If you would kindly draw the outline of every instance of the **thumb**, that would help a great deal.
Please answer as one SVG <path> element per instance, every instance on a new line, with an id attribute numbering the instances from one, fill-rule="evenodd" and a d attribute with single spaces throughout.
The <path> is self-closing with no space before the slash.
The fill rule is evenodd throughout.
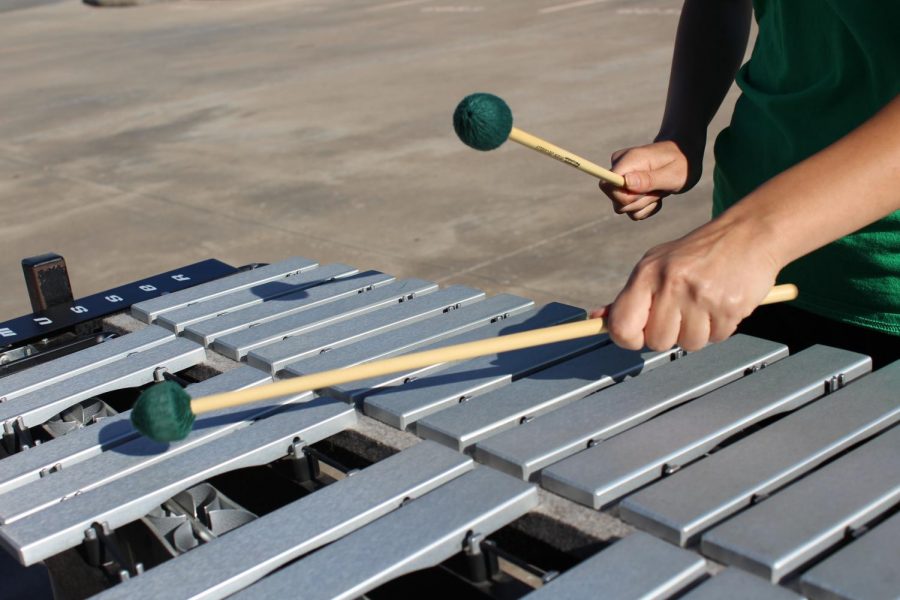
<path id="1" fill-rule="evenodd" d="M 676 169 L 669 168 L 655 169 L 651 171 L 632 171 L 624 175 L 626 189 L 630 192 L 644 194 L 655 191 L 667 193 L 673 193 L 679 191 L 685 184 L 683 176 L 679 175 Z"/>

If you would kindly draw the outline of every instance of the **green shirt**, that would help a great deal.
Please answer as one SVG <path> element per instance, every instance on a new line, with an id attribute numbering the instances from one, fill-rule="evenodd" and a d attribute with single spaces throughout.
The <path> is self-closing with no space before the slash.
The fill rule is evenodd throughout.
<path id="1" fill-rule="evenodd" d="M 900 91 L 900 0 L 753 0 L 759 32 L 750 60 L 740 70 L 736 80 L 741 92 L 730 125 L 718 136 L 715 146 L 716 165 L 713 215 L 719 214 L 767 180 L 843 137 L 892 100 Z M 797 283 L 800 293 L 796 306 L 835 320 L 900 335 L 900 210 L 877 222 L 828 245 L 786 266 L 778 281 Z M 866 182 L 860 182 L 858 198 L 846 198 L 849 203 L 864 199 Z M 853 173 L 836 173 L 834 177 L 853 177 Z"/>

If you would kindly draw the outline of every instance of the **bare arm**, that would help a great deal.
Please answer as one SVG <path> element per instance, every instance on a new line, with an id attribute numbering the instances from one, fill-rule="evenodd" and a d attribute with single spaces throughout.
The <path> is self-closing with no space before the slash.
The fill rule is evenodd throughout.
<path id="1" fill-rule="evenodd" d="M 708 341 L 720 341 L 732 333 L 739 322 L 755 308 L 772 285 L 778 272 L 789 262 L 900 209 L 900 95 L 869 120 L 838 141 L 765 183 L 718 217 L 680 239 L 652 248 L 635 268 L 627 284 L 607 312 L 612 339 L 621 346 L 637 349 L 645 344 L 656 349 L 670 348 L 676 342 L 689 350 L 700 348 Z"/>
<path id="2" fill-rule="evenodd" d="M 659 133 L 652 144 L 617 151 L 612 157 L 613 171 L 625 176 L 627 188 L 620 190 L 606 184 L 599 186 L 613 202 L 616 212 L 625 213 L 635 220 L 645 218 L 658 210 L 660 200 L 668 194 L 686 190 L 696 184 L 700 176 L 708 126 L 723 100 L 743 59 L 749 35 L 752 12 L 752 0 L 686 0 L 683 7 L 676 38 L 665 110 Z"/>

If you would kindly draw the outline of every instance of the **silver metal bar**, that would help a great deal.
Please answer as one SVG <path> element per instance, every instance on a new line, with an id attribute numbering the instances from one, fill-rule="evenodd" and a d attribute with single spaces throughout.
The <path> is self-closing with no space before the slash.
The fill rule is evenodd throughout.
<path id="1" fill-rule="evenodd" d="M 848 532 L 861 527 L 900 502 L 900 428 L 895 427 L 758 504 L 706 533 L 700 542 L 703 552 L 715 560 L 737 566 L 776 582 L 843 540 Z"/>
<path id="2" fill-rule="evenodd" d="M 812 469 L 838 452 L 872 436 L 900 420 L 900 360 L 892 367 L 883 368 L 836 392 L 723 449 L 710 457 L 628 498 L 620 504 L 620 515 L 626 520 L 667 539 L 683 544 L 692 543 L 705 530 L 752 503 L 757 498 L 773 491 Z"/>
<path id="3" fill-rule="evenodd" d="M 172 444 L 160 443 L 144 437 L 136 437 L 104 452 L 95 446 L 82 450 L 83 453 L 93 452 L 95 456 L 90 460 L 73 461 L 64 469 L 48 475 L 0 497 L 0 523 L 9 523 L 42 510 L 66 498 L 95 488 L 222 436 L 247 425 L 252 421 L 277 410 L 288 403 L 311 399 L 314 394 L 306 393 L 282 397 L 272 401 L 216 411 L 200 418 L 185 439 Z M 188 387 L 187 391 L 195 397 L 246 388 L 271 381 L 271 376 L 252 367 L 244 366 Z M 102 431 L 94 435 L 103 437 Z"/>
<path id="4" fill-rule="evenodd" d="M 159 325 L 179 333 L 189 326 L 217 316 L 223 315 L 261 304 L 267 300 L 301 292 L 308 288 L 327 283 L 337 278 L 358 273 L 358 269 L 340 264 L 323 266 L 293 275 L 288 278 L 265 282 L 221 296 L 169 311 L 159 316 L 155 322 Z"/>
<path id="5" fill-rule="evenodd" d="M 826 599 L 860 600 L 897 598 L 900 587 L 900 570 L 897 565 L 900 554 L 900 514 L 896 514 L 814 567 L 803 575 L 800 581 L 800 587 L 803 593 L 813 600 Z"/>
<path id="6" fill-rule="evenodd" d="M 871 360 L 863 355 L 821 346 L 814 346 L 677 408 L 546 468 L 541 472 L 541 482 L 544 487 L 577 502 L 599 508 L 624 495 L 703 455 L 728 437 L 770 416 L 794 409 L 824 394 L 827 382 L 840 375 L 847 381 L 866 373 L 870 368 Z"/>
<path id="7" fill-rule="evenodd" d="M 411 294 L 415 298 L 434 292 L 438 289 L 437 284 L 415 279 L 394 282 L 365 293 L 357 294 L 308 310 L 219 337 L 213 344 L 214 350 L 235 360 L 241 360 L 252 351 L 281 341 L 289 337 L 297 337 L 325 327 L 330 326 L 408 301 Z"/>
<path id="8" fill-rule="evenodd" d="M 76 495 L 41 512 L 0 527 L 0 541 L 24 565 L 30 565 L 79 544 L 92 523 L 106 523 L 114 529 L 139 518 L 164 501 L 189 487 L 219 474 L 242 468 L 267 464 L 286 455 L 295 439 L 312 444 L 354 425 L 357 419 L 355 410 L 343 402 L 321 397 L 306 403 L 294 404 L 270 418 L 262 419 L 236 432 L 154 464 L 145 469 L 117 479 L 104 486 Z"/>
<path id="9" fill-rule="evenodd" d="M 411 323 L 416 322 L 448 312 L 455 307 L 478 301 L 484 298 L 484 292 L 463 286 L 452 286 L 442 290 L 406 301 L 377 311 L 362 318 L 338 323 L 325 329 L 314 330 L 308 334 L 295 337 L 289 337 L 283 341 L 256 349 L 247 355 L 247 363 L 276 373 L 292 362 L 341 346 L 355 342 L 366 337 Z"/>
<path id="10" fill-rule="evenodd" d="M 462 551 L 464 542 L 471 532 L 488 535 L 526 513 L 538 504 L 537 488 L 490 469 L 477 468 L 418 498 L 367 526 L 292 564 L 236 594 L 234 599 L 291 597 L 301 590 L 304 599 L 352 599 L 404 574 L 436 565 Z"/>
<path id="11" fill-rule="evenodd" d="M 241 527 L 240 532 L 213 540 L 96 596 L 97 600 L 131 599 L 189 600 L 215 600 L 232 594 L 297 558 L 336 540 L 397 509 L 408 499 L 414 499 L 471 470 L 475 466 L 470 459 L 426 441 L 400 452 L 353 475 L 317 491 Z"/>
<path id="12" fill-rule="evenodd" d="M 0 462 L 0 494 L 4 494 L 14 489 L 40 479 L 43 471 L 47 475 L 93 457 L 141 435 L 130 425 L 130 410 L 101 420 L 97 424 L 75 430 L 69 433 L 10 456 Z M 222 391 L 232 391 L 272 381 L 272 375 L 245 365 L 188 387 L 189 393 L 196 397 Z"/>
<path id="13" fill-rule="evenodd" d="M 696 554 L 676 547 L 640 532 L 635 532 L 563 573 L 538 590 L 525 596 L 531 600 L 564 598 L 568 600 L 591 599 L 602 597 L 620 599 L 663 599 L 675 594 L 703 576 L 706 571 L 706 561 Z"/>
<path id="14" fill-rule="evenodd" d="M 656 415 L 700 396 L 740 378 L 747 373 L 787 356 L 787 346 L 743 335 L 736 335 L 721 343 L 709 346 L 589 397 L 578 401 L 478 443 L 475 449 L 475 460 L 524 479 L 535 479 L 542 469 L 603 440 L 650 419 Z"/>
<path id="15" fill-rule="evenodd" d="M 453 343 L 465 337 L 480 336 L 489 337 L 497 329 L 533 307 L 533 301 L 509 294 L 500 294 L 474 304 L 463 306 L 436 319 L 430 319 L 381 333 L 352 344 L 290 364 L 283 372 L 288 375 L 297 376 L 320 372 L 344 366 L 351 366 L 374 360 L 390 357 L 443 343 Z M 329 395 L 346 398 L 343 392 L 345 385 L 329 389 Z M 359 382 L 346 386 L 352 388 L 358 386 Z"/>
<path id="16" fill-rule="evenodd" d="M 394 281 L 393 276 L 375 271 L 368 271 L 340 278 L 330 282 L 279 297 L 276 301 L 269 301 L 202 321 L 184 328 L 184 336 L 209 346 L 216 339 L 225 335 L 258 326 L 263 323 L 285 317 L 339 300 L 367 292 Z"/>
<path id="17" fill-rule="evenodd" d="M 270 265 L 239 273 L 145 301 L 132 306 L 132 315 L 143 322 L 151 323 L 160 315 L 166 312 L 201 302 L 270 281 L 283 279 L 317 267 L 317 263 L 303 258 L 294 257 Z"/>
<path id="18" fill-rule="evenodd" d="M 679 598 L 683 600 L 720 600 L 724 598 L 731 600 L 801 600 L 802 597 L 783 587 L 775 586 L 760 578 L 735 568 L 730 568 L 723 571 Z"/>
<path id="19" fill-rule="evenodd" d="M 674 353 L 648 351 L 640 352 L 624 350 L 611 344 L 518 380 L 506 386 L 448 408 L 419 420 L 416 425 L 416 433 L 421 437 L 439 442 L 458 451 L 464 451 L 476 443 L 519 424 L 586 396 L 625 378 L 670 362 Z"/>
<path id="20" fill-rule="evenodd" d="M 121 359 L 132 353 L 144 351 L 175 339 L 174 334 L 160 327 L 150 326 L 134 332 L 110 339 L 97 345 L 80 351 L 42 364 L 37 367 L 14 373 L 0 379 L 0 399 L 5 402 L 42 388 Z"/>
<path id="21" fill-rule="evenodd" d="M 62 411 L 81 401 L 109 391 L 145 385 L 153 380 L 154 371 L 161 366 L 173 372 L 185 369 L 204 361 L 207 356 L 203 347 L 189 340 L 177 339 L 172 341 L 153 347 L 56 383 L 45 388 L 41 388 L 5 403 L 0 403 L 0 422 L 20 420 L 20 426 L 31 427 L 41 424 Z"/>
<path id="22" fill-rule="evenodd" d="M 482 357 L 456 364 L 435 374 L 420 378 L 401 386 L 386 387 L 374 391 L 364 399 L 364 413 L 398 429 L 406 429 L 423 417 L 505 385 L 516 379 L 552 365 L 560 361 L 608 342 L 607 336 L 596 336 L 562 342 L 511 352 Z"/>
<path id="23" fill-rule="evenodd" d="M 552 303 L 545 306 L 527 311 L 506 313 L 483 327 L 429 343 L 424 346 L 415 346 L 416 351 L 424 351 L 523 331 L 540 327 L 544 327 L 585 318 L 585 312 L 581 309 L 558 303 Z M 423 377 L 427 374 L 450 368 L 451 363 L 443 363 L 418 369 L 350 383 L 329 388 L 329 394 L 358 403 L 379 388 L 404 384 Z M 298 365 L 299 370 L 307 368 L 305 362 Z"/>

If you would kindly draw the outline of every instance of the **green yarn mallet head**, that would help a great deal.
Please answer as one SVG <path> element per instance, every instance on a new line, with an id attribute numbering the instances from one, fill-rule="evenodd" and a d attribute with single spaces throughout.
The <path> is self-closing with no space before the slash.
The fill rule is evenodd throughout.
<path id="1" fill-rule="evenodd" d="M 513 118 L 509 106 L 500 98 L 494 95 L 486 93 L 475 93 L 464 98 L 455 109 L 453 116 L 453 124 L 458 137 L 467 145 L 478 150 L 485 151 L 496 149 L 508 139 L 513 126 Z"/>
<path id="2" fill-rule="evenodd" d="M 625 187 L 624 177 L 547 141 L 513 126 L 513 118 L 510 108 L 500 97 L 487 93 L 475 93 L 464 98 L 455 109 L 453 116 L 454 128 L 459 138 L 467 145 L 478 150 L 486 151 L 496 149 L 508 139 L 600 179 L 618 187 Z"/>
<path id="3" fill-rule="evenodd" d="M 131 422 L 140 433 L 158 442 L 170 442 L 184 439 L 191 430 L 195 417 L 191 409 L 191 398 L 182 387 L 171 381 L 164 381 L 154 385 L 142 392 L 132 409 L 131 416 Z"/>

